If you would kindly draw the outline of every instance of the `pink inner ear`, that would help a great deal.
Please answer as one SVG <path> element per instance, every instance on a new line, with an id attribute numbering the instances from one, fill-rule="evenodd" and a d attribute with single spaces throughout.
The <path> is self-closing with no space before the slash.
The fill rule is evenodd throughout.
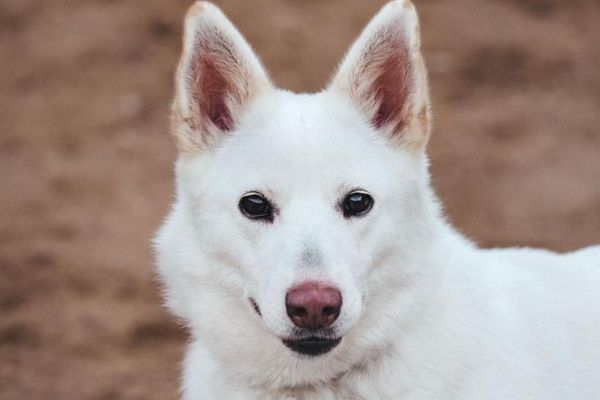
<path id="1" fill-rule="evenodd" d="M 197 52 L 199 55 L 198 59 L 192 64 L 190 73 L 193 78 L 193 87 L 191 91 L 193 99 L 199 108 L 202 120 L 209 120 L 218 128 L 223 131 L 230 131 L 234 125 L 231 113 L 226 103 L 227 97 L 231 92 L 232 87 L 223 74 L 219 69 L 215 60 L 216 56 L 207 49 L 200 49 Z"/>
<path id="2" fill-rule="evenodd" d="M 380 128 L 394 122 L 396 123 L 395 132 L 400 131 L 405 123 L 406 116 L 404 112 L 406 108 L 412 86 L 412 73 L 410 64 L 408 60 L 408 54 L 406 49 L 400 46 L 395 46 L 391 49 L 386 49 L 390 53 L 378 68 L 378 76 L 374 81 L 370 89 L 370 95 L 375 98 L 378 103 L 379 107 L 375 115 L 371 121 L 376 128 Z"/>

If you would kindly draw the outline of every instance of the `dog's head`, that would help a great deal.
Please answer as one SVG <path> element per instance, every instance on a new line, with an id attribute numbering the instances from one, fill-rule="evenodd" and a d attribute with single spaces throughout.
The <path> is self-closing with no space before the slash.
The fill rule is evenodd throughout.
<path id="1" fill-rule="evenodd" d="M 172 307 L 205 334 L 217 350 L 226 347 L 238 355 L 222 356 L 243 364 L 244 356 L 256 364 L 261 356 L 278 368 L 291 368 L 290 375 L 332 376 L 355 358 L 364 356 L 360 349 L 380 345 L 401 311 L 384 307 L 398 296 L 406 295 L 419 280 L 419 251 L 427 240 L 430 198 L 424 149 L 430 131 L 427 78 L 421 53 L 418 20 L 414 7 L 406 0 L 390 2 L 372 21 L 351 48 L 329 86 L 318 94 L 296 94 L 276 89 L 248 44 L 217 7 L 208 3 L 196 3 L 186 17 L 183 54 L 176 74 L 176 96 L 173 108 L 173 129 L 180 155 L 177 167 L 178 193 L 174 211 L 158 238 L 159 266 L 167 284 L 167 298 Z M 329 363 L 328 375 L 313 366 L 318 362 Z"/>

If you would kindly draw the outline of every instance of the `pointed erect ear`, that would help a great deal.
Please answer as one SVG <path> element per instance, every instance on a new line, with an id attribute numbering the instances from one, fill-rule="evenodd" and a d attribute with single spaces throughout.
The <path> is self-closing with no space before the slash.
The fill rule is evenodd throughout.
<path id="1" fill-rule="evenodd" d="M 396 143 L 418 149 L 425 146 L 429 133 L 429 107 L 427 78 L 420 47 L 419 21 L 414 7 L 409 0 L 397 0 L 389 3 L 375 16 L 349 50 L 330 86 L 329 90 L 348 96 L 354 104 L 365 116 L 374 128 L 382 132 Z"/>
<path id="2" fill-rule="evenodd" d="M 215 5 L 207 2 L 196 2 L 187 13 L 185 21 L 183 51 L 176 75 L 176 96 L 173 108 L 173 127 L 179 149 L 183 152 L 193 152 L 201 150 L 218 141 L 221 136 L 235 129 L 237 119 L 254 98 L 271 87 L 268 77 L 259 60 L 242 36 L 233 25 Z"/>

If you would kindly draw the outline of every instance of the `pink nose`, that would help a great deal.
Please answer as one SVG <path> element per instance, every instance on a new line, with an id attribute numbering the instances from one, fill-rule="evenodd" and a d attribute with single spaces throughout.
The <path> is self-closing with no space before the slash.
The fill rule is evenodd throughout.
<path id="1" fill-rule="evenodd" d="M 339 290 L 329 286 L 321 282 L 311 281 L 307 281 L 289 290 L 286 295 L 286 308 L 288 316 L 297 327 L 309 329 L 316 329 L 329 327 L 339 316 L 342 304 L 342 296 Z"/>

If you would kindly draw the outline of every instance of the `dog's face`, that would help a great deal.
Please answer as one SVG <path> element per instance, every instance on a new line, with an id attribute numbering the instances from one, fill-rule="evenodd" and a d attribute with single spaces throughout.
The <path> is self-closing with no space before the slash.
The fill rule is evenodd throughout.
<path id="1" fill-rule="evenodd" d="M 275 89 L 248 44 L 217 8 L 207 3 L 196 3 L 186 18 L 184 50 L 177 74 L 173 121 L 180 154 L 177 170 L 179 198 L 175 208 L 184 214 L 190 227 L 184 234 L 191 252 L 201 254 L 198 265 L 186 265 L 187 277 L 171 278 L 175 272 L 160 266 L 168 285 L 179 279 L 198 280 L 210 285 L 229 305 L 205 304 L 216 299 L 200 294 L 186 296 L 187 309 L 204 310 L 207 320 L 258 321 L 290 356 L 324 358 L 351 333 L 358 320 L 374 321 L 376 298 L 388 296 L 387 289 L 409 285 L 416 272 L 401 267 L 422 234 L 421 226 L 427 186 L 426 161 L 423 151 L 429 132 L 429 118 L 426 76 L 419 48 L 418 20 L 411 4 L 396 0 L 384 8 L 371 22 L 349 52 L 329 87 L 319 94 L 299 95 Z M 380 269 L 396 267 L 393 273 L 382 274 Z M 168 296 L 177 296 L 176 290 L 169 290 Z"/>

